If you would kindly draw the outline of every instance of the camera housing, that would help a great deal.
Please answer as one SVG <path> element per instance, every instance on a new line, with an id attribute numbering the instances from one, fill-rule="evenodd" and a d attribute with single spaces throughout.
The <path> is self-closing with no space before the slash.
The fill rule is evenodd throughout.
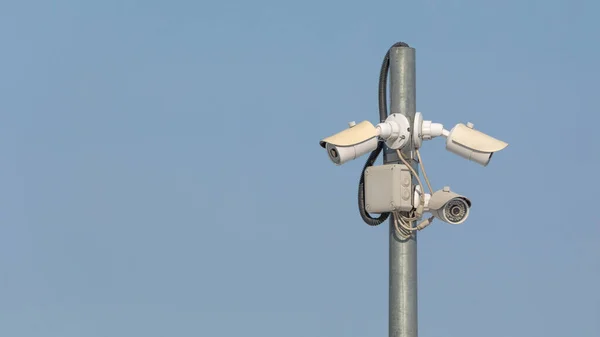
<path id="1" fill-rule="evenodd" d="M 428 198 L 426 198 L 427 201 L 425 210 L 429 211 L 433 216 L 444 222 L 454 225 L 462 224 L 468 217 L 470 213 L 471 201 L 467 198 L 451 191 L 449 187 L 444 187 L 443 189 L 435 192 Z M 418 189 L 415 194 L 419 193 Z"/>
<path id="2" fill-rule="evenodd" d="M 341 165 L 349 161 L 357 158 L 376 149 L 378 145 L 378 138 L 379 132 L 376 127 L 372 125 L 369 121 L 364 121 L 358 124 L 350 123 L 350 127 L 340 132 L 329 137 L 325 138 L 320 141 L 320 146 L 326 149 L 328 155 L 331 161 L 337 165 Z"/>
<path id="3" fill-rule="evenodd" d="M 448 133 L 446 143 L 446 149 L 451 152 L 471 161 L 473 161 L 483 166 L 487 166 L 494 153 L 506 148 L 509 144 L 474 129 L 472 123 L 458 124 Z"/>

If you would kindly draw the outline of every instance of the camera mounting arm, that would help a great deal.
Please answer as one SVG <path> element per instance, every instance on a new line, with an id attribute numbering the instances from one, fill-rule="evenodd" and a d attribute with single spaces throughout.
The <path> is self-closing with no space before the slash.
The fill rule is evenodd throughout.
<path id="1" fill-rule="evenodd" d="M 450 131 L 446 130 L 441 123 L 434 123 L 431 121 L 423 120 L 423 116 L 420 112 L 416 112 L 414 120 L 414 124 L 412 134 L 413 139 L 415 148 L 418 149 L 421 147 L 423 140 L 430 140 L 436 137 L 442 136 L 447 137 L 450 133 Z"/>
<path id="2" fill-rule="evenodd" d="M 378 134 L 379 138 L 383 140 L 390 149 L 402 149 L 410 140 L 411 135 L 409 122 L 406 116 L 398 113 L 395 113 L 388 116 L 384 122 L 377 125 Z"/>

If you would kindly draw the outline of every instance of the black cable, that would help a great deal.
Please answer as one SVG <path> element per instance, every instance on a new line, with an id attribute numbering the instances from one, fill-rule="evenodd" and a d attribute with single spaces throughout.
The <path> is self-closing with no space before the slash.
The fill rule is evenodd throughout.
<path id="1" fill-rule="evenodd" d="M 386 221 L 389 216 L 389 213 L 382 213 L 379 217 L 375 218 L 368 213 L 365 208 L 364 181 L 364 174 L 367 168 L 373 165 L 383 148 L 384 144 L 380 142 L 375 150 L 371 153 L 366 162 L 361 173 L 359 184 L 358 195 L 358 202 L 359 212 L 363 220 L 367 225 L 372 226 L 377 226 Z"/>
<path id="2" fill-rule="evenodd" d="M 389 55 L 392 48 L 399 47 L 409 47 L 409 45 L 403 42 L 397 42 L 386 52 L 381 68 L 380 72 L 379 81 L 379 88 L 378 92 L 379 110 L 380 122 L 384 122 L 388 117 L 387 106 L 387 83 L 389 68 Z"/>
<path id="3" fill-rule="evenodd" d="M 367 168 L 373 165 L 379 155 L 384 147 L 383 142 L 379 142 L 377 147 L 369 156 L 363 168 L 359 182 L 358 199 L 359 212 L 364 222 L 371 226 L 376 226 L 386 221 L 390 214 L 391 213 L 382 213 L 379 217 L 375 218 L 368 213 L 365 208 L 364 183 L 364 174 Z M 384 122 L 387 118 L 388 114 L 387 107 L 387 83 L 389 68 L 390 52 L 392 48 L 399 47 L 409 47 L 409 45 L 403 42 L 398 42 L 391 46 L 386 53 L 381 67 L 379 79 L 378 94 L 379 112 L 380 122 Z"/>

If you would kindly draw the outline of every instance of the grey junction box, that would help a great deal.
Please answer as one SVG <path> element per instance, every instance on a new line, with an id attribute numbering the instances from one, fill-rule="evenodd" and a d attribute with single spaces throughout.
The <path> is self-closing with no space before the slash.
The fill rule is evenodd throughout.
<path id="1" fill-rule="evenodd" d="M 413 208 L 412 201 L 412 178 L 410 170 L 403 164 L 386 164 L 388 165 L 372 166 L 368 167 L 365 172 L 365 181 L 364 185 L 365 193 L 365 207 L 368 213 L 380 213 L 404 211 L 409 211 Z"/>

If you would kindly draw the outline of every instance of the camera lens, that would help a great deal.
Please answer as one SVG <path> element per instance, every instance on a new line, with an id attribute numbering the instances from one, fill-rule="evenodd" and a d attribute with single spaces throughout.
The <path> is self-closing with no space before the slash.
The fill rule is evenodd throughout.
<path id="1" fill-rule="evenodd" d="M 450 223 L 460 223 L 466 218 L 468 210 L 468 206 L 465 201 L 457 198 L 448 202 L 444 210 L 445 216 Z"/>
<path id="2" fill-rule="evenodd" d="M 329 151 L 330 155 L 332 158 L 336 158 L 338 157 L 338 153 L 336 149 L 335 148 L 331 148 Z"/>

